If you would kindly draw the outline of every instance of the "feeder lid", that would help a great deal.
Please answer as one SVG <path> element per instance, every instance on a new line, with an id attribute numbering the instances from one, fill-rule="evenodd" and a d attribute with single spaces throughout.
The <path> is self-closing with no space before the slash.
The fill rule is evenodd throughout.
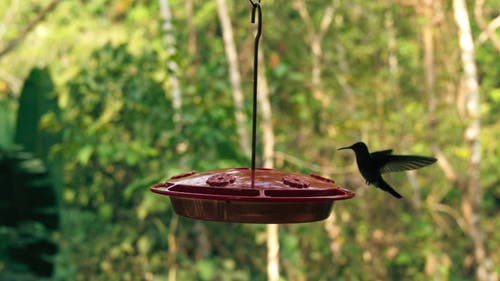
<path id="1" fill-rule="evenodd" d="M 326 218 L 330 213 L 333 202 L 337 200 L 351 199 L 355 194 L 351 191 L 337 186 L 334 181 L 314 174 L 307 175 L 271 169 L 258 168 L 253 171 L 249 168 L 232 168 L 199 173 L 193 171 L 174 176 L 165 182 L 151 186 L 151 191 L 160 194 L 170 196 L 174 211 L 180 215 L 197 219 L 233 222 L 264 223 L 289 223 L 315 221 Z"/>

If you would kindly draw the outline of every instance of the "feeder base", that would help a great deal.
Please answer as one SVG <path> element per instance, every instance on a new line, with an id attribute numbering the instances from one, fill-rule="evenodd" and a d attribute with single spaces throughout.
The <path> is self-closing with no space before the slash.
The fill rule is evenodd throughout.
<path id="1" fill-rule="evenodd" d="M 325 219 L 329 216 L 333 205 L 333 201 L 294 202 L 276 202 L 268 203 L 264 202 L 242 201 L 233 201 L 211 200 L 187 198 L 175 197 L 171 197 L 171 202 L 175 212 L 179 215 L 195 219 L 241 223 L 268 223 L 272 224 L 295 223 L 301 223 L 317 221 Z"/>
<path id="2" fill-rule="evenodd" d="M 353 192 L 336 185 L 334 181 L 314 174 L 308 175 L 271 169 L 259 168 L 252 170 L 248 168 L 231 168 L 227 169 L 198 173 L 193 171 L 175 176 L 162 183 L 156 184 L 150 187 L 151 191 L 163 195 L 169 196 L 174 210 L 177 214 L 194 219 L 214 221 L 244 223 L 268 223 L 272 224 L 291 223 L 302 223 L 322 220 L 328 217 L 335 201 L 349 199 L 355 196 Z"/>

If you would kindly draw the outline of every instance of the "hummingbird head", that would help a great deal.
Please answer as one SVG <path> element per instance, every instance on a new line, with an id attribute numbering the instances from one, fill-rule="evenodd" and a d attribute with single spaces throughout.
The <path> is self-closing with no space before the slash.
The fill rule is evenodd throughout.
<path id="1" fill-rule="evenodd" d="M 355 151 L 356 152 L 360 151 L 364 151 L 368 152 L 368 149 L 365 143 L 361 142 L 357 142 L 350 146 L 344 147 L 342 147 L 337 150 L 351 149 Z"/>

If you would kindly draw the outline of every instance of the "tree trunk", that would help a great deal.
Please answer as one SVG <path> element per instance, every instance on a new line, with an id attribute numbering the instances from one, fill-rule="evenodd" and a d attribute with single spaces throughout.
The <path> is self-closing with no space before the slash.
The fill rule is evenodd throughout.
<path id="1" fill-rule="evenodd" d="M 245 126 L 247 123 L 247 119 L 244 113 L 244 102 L 241 85 L 241 78 L 238 65 L 238 58 L 234 41 L 233 31 L 226 2 L 225 0 L 216 0 L 217 11 L 222 30 L 224 47 L 228 64 L 233 99 L 235 110 L 234 112 L 237 125 L 237 130 L 239 137 L 239 144 L 241 151 L 243 151 L 245 155 L 250 156 L 251 154 L 251 148 L 249 142 L 249 137 Z"/>
<path id="2" fill-rule="evenodd" d="M 437 106 L 436 89 L 435 60 L 434 33 L 434 8 L 432 0 L 422 0 L 420 9 L 417 9 L 417 13 L 420 13 L 424 18 L 424 22 L 421 28 L 421 35 L 423 47 L 423 66 L 425 82 L 424 90 L 428 97 L 428 102 L 427 106 L 428 114 L 428 122 L 429 130 L 432 131 L 436 130 L 437 121 L 436 110 Z M 435 143 L 434 138 L 434 134 L 429 134 L 429 140 L 431 143 Z"/>
<path id="3" fill-rule="evenodd" d="M 177 124 L 180 120 L 180 111 L 182 104 L 182 99 L 179 80 L 177 74 L 178 70 L 178 66 L 176 62 L 171 58 L 175 55 L 177 51 L 175 46 L 176 42 L 173 32 L 172 16 L 168 0 L 159 0 L 160 12 L 163 21 L 162 28 L 164 33 L 165 39 L 166 50 L 169 57 L 167 64 L 167 69 L 169 69 L 170 91 L 171 94 L 173 107 L 175 112 L 174 117 L 174 122 Z"/>
<path id="4" fill-rule="evenodd" d="M 470 154 L 468 165 L 467 177 L 464 187 L 465 189 L 462 198 L 462 206 L 461 210 L 465 220 L 467 233 L 473 242 L 475 263 L 477 267 L 476 272 L 476 281 L 492 281 L 496 278 L 492 271 L 492 263 L 486 252 L 484 241 L 483 232 L 481 228 L 480 219 L 479 206 L 482 199 L 479 166 L 481 158 L 480 127 L 480 112 L 479 89 L 475 59 L 475 53 L 467 8 L 464 0 L 453 0 L 453 7 L 456 24 L 457 24 L 463 71 L 463 81 L 465 96 L 466 120 L 467 126 L 464 138 Z"/>
<path id="5" fill-rule="evenodd" d="M 268 281 L 279 281 L 280 277 L 279 270 L 279 238 L 278 234 L 279 232 L 279 228 L 277 224 L 268 224 L 266 233 L 267 237 L 267 271 Z"/>
<path id="6" fill-rule="evenodd" d="M 168 234 L 167 238 L 168 242 L 168 255 L 167 259 L 168 273 L 168 281 L 176 281 L 177 271 L 178 266 L 176 261 L 176 257 L 178 254 L 177 243 L 176 238 L 176 234 L 178 223 L 178 216 L 174 215 L 170 221 L 170 225 L 168 229 Z"/>
<path id="7" fill-rule="evenodd" d="M 327 233 L 329 240 L 329 246 L 332 253 L 332 265 L 334 266 L 338 263 L 338 259 L 341 253 L 342 245 L 340 237 L 341 233 L 341 228 L 338 224 L 336 214 L 333 209 L 330 215 L 324 222 L 324 227 Z"/>
<path id="8" fill-rule="evenodd" d="M 197 43 L 196 30 L 194 24 L 193 0 L 185 0 L 186 20 L 187 20 L 188 40 L 188 52 L 192 58 L 193 57 L 194 57 L 197 51 Z"/>
<path id="9" fill-rule="evenodd" d="M 328 5 L 325 11 L 318 29 L 314 27 L 314 24 L 308 11 L 306 2 L 303 0 L 296 0 L 294 3 L 294 7 L 297 11 L 305 24 L 309 35 L 307 39 L 311 52 L 312 57 L 311 80 L 311 89 L 314 98 L 318 100 L 322 105 L 323 108 L 327 106 L 330 101 L 328 97 L 324 92 L 322 86 L 322 64 L 323 56 L 322 43 L 324 35 L 329 28 L 333 19 L 334 11 L 333 4 Z"/>
<path id="10" fill-rule="evenodd" d="M 352 107 L 354 96 L 353 90 L 349 84 L 346 78 L 351 75 L 349 66 L 344 45 L 337 38 L 335 46 L 336 55 L 339 61 L 338 63 L 339 69 L 339 75 L 335 75 L 335 79 L 336 78 L 341 88 L 343 95 L 348 101 L 348 106 Z M 353 110 L 348 110 L 349 113 Z"/>
<path id="11" fill-rule="evenodd" d="M 422 27 L 421 32 L 422 39 L 424 51 L 423 55 L 424 65 L 425 86 L 425 90 L 428 95 L 428 109 L 430 116 L 431 121 L 430 123 L 431 129 L 434 129 L 434 124 L 432 120 L 435 119 L 436 106 L 435 83 L 434 51 L 433 16 L 433 5 L 432 0 L 425 0 L 423 4 L 423 13 L 425 18 L 425 22 Z"/>
<path id="12" fill-rule="evenodd" d="M 270 95 L 269 90 L 268 82 L 265 73 L 265 68 L 263 56 L 263 51 L 259 51 L 259 60 L 258 77 L 259 81 L 258 86 L 258 98 L 259 106 L 262 118 L 261 121 L 261 125 L 263 136 L 262 140 L 263 150 L 263 168 L 274 168 L 274 153 L 275 137 L 273 131 L 272 115 L 272 111 L 269 96 Z"/>
<path id="13" fill-rule="evenodd" d="M 272 123 L 272 112 L 269 97 L 269 88 L 265 73 L 265 68 L 263 56 L 263 51 L 259 50 L 258 87 L 258 99 L 259 107 L 261 110 L 262 119 L 261 126 L 263 135 L 262 139 L 263 151 L 263 168 L 274 168 L 274 146 L 275 140 Z M 267 227 L 267 272 L 268 280 L 273 281 L 277 281 L 280 279 L 279 264 L 279 226 L 275 224 L 269 224 Z"/>

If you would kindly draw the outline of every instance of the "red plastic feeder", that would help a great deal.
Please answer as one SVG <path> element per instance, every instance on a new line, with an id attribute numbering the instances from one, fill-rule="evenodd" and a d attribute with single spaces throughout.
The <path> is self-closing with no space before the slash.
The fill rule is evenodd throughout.
<path id="1" fill-rule="evenodd" d="M 231 168 L 199 173 L 193 171 L 173 177 L 164 183 L 154 185 L 149 189 L 156 193 L 169 196 L 174 210 L 177 214 L 194 219 L 244 223 L 299 223 L 317 221 L 327 218 L 331 211 L 334 201 L 354 198 L 354 193 L 336 185 L 334 181 L 314 174 L 308 175 L 287 172 L 271 169 L 257 168 L 254 172 L 249 168 Z"/>

